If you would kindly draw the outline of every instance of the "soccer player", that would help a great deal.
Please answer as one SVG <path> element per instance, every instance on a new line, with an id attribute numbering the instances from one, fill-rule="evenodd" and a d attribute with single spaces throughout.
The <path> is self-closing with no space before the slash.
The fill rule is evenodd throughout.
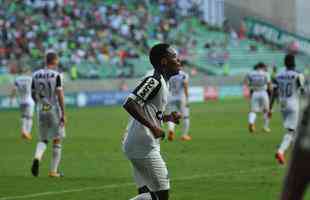
<path id="1" fill-rule="evenodd" d="M 160 154 L 160 140 L 166 136 L 161 126 L 163 122 L 172 121 L 178 124 L 181 115 L 176 113 L 164 114 L 168 98 L 168 89 L 167 82 L 170 77 L 178 73 L 180 68 L 180 62 L 174 49 L 169 44 L 161 43 L 152 47 L 149 56 L 154 69 L 153 73 L 145 78 L 133 91 L 128 97 L 123 107 L 132 116 L 128 127 L 128 131 L 123 143 L 123 151 L 132 164 L 135 181 L 137 185 L 139 195 L 130 200 L 168 200 L 170 185 L 167 168 L 165 163 Z"/>
<path id="2" fill-rule="evenodd" d="M 263 130 L 266 132 L 270 132 L 269 123 L 270 117 L 269 119 L 270 107 L 269 98 L 267 90 L 271 93 L 272 91 L 272 86 L 270 77 L 266 69 L 267 66 L 263 63 L 258 63 L 258 64 L 254 66 L 254 70 L 247 74 L 247 75 L 244 82 L 250 89 L 251 100 L 250 105 L 250 109 L 251 109 L 248 116 L 249 130 L 251 132 L 255 132 L 255 129 L 256 113 L 261 112 L 263 112 L 264 116 L 264 125 Z"/>
<path id="3" fill-rule="evenodd" d="M 31 96 L 31 88 L 32 78 L 30 74 L 29 76 L 30 70 L 26 68 L 22 68 L 24 69 L 20 69 L 20 73 L 16 78 L 14 84 L 14 86 L 11 92 L 11 102 L 14 97 L 15 99 L 16 93 L 19 97 L 19 101 L 21 114 L 21 135 L 23 139 L 27 140 L 31 140 L 32 138 L 31 132 L 32 128 L 33 121 L 34 103 L 34 102 Z"/>
<path id="4" fill-rule="evenodd" d="M 310 174 L 309 170 L 310 166 L 310 126 L 310 106 L 309 102 L 303 114 L 301 122 L 300 121 L 298 131 L 292 153 L 287 174 L 285 178 L 283 187 L 280 199 L 283 200 L 302 200 L 306 189 L 309 183 L 310 179 Z"/>
<path id="5" fill-rule="evenodd" d="M 34 100 L 37 105 L 38 116 L 39 136 L 39 141 L 37 145 L 31 170 L 33 176 L 39 176 L 39 165 L 42 160 L 43 155 L 47 147 L 48 141 L 52 140 L 53 145 L 52 158 L 49 174 L 47 174 L 51 177 L 59 177 L 62 175 L 58 171 L 59 163 L 60 165 L 61 155 L 62 141 L 65 135 L 64 124 L 65 126 L 65 111 L 64 98 L 63 83 L 61 75 L 57 70 L 58 62 L 58 56 L 53 52 L 48 52 L 46 56 L 46 67 L 37 71 L 33 73 L 32 88 L 32 96 Z"/>
<path id="6" fill-rule="evenodd" d="M 284 136 L 276 154 L 276 158 L 279 164 L 285 164 L 285 155 L 284 157 L 285 152 L 289 147 L 292 142 L 293 142 L 298 123 L 299 118 L 300 102 L 299 104 L 300 99 L 300 95 L 303 91 L 304 85 L 304 76 L 300 73 L 295 70 L 295 59 L 294 55 L 288 54 L 285 57 L 284 62 L 286 69 L 278 74 L 276 77 L 276 90 L 278 90 L 279 101 L 282 115 L 283 119 L 283 125 L 287 132 Z"/>
<path id="7" fill-rule="evenodd" d="M 189 141 L 193 138 L 188 134 L 190 122 L 189 117 L 189 108 L 188 101 L 189 95 L 188 91 L 189 81 L 188 83 L 189 78 L 188 74 L 184 71 L 180 71 L 178 75 L 172 76 L 169 80 L 169 91 L 168 104 L 167 109 L 171 112 L 180 112 L 182 116 L 183 120 L 183 128 L 182 133 L 181 140 L 185 141 Z M 175 137 L 175 124 L 172 122 L 168 122 L 168 139 L 169 141 L 173 141 Z"/>

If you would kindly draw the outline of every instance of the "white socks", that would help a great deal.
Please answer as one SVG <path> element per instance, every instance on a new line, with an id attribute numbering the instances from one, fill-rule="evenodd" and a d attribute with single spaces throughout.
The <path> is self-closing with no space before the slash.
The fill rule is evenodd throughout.
<path id="1" fill-rule="evenodd" d="M 59 164 L 61 159 L 61 144 L 53 144 L 52 160 L 50 168 L 50 172 L 54 172 L 57 173 L 58 171 Z"/>
<path id="2" fill-rule="evenodd" d="M 269 128 L 269 125 L 270 119 L 268 115 L 268 113 L 264 113 L 264 128 Z"/>
<path id="3" fill-rule="evenodd" d="M 22 123 L 22 132 L 25 133 L 30 134 L 32 129 L 32 118 L 23 118 L 21 119 Z"/>
<path id="4" fill-rule="evenodd" d="M 183 123 L 183 130 L 182 134 L 184 135 L 188 135 L 190 123 L 190 121 L 188 117 L 186 118 L 184 118 Z"/>
<path id="5" fill-rule="evenodd" d="M 47 147 L 46 143 L 42 142 L 39 142 L 37 145 L 35 154 L 35 158 L 39 160 L 40 161 L 41 161 L 44 153 Z"/>
<path id="6" fill-rule="evenodd" d="M 285 134 L 278 150 L 279 153 L 284 154 L 287 149 L 288 149 L 294 138 L 293 135 L 294 132 L 289 132 Z"/>
<path id="7" fill-rule="evenodd" d="M 174 132 L 175 130 L 175 124 L 172 122 L 169 121 L 167 122 L 168 126 L 168 130 Z"/>
<path id="8" fill-rule="evenodd" d="M 256 113 L 252 112 L 250 112 L 248 116 L 248 120 L 249 124 L 255 124 L 256 117 Z"/>
<path id="9" fill-rule="evenodd" d="M 142 194 L 141 194 L 129 200 L 152 200 L 152 197 L 150 193 L 144 193 Z"/>

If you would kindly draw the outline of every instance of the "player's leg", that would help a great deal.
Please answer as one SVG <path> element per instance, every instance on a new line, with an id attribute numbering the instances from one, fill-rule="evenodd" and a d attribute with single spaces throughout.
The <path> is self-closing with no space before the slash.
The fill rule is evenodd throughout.
<path id="1" fill-rule="evenodd" d="M 169 121 L 167 122 L 168 126 L 168 139 L 169 141 L 173 141 L 175 138 L 175 123 Z M 178 111 L 178 106 L 176 101 L 172 101 L 170 102 L 169 103 L 167 109 L 168 113 L 169 113 L 173 112 Z"/>
<path id="2" fill-rule="evenodd" d="M 278 149 L 276 154 L 276 158 L 280 164 L 285 164 L 285 154 L 286 150 L 290 147 L 291 144 L 294 140 L 295 135 L 295 131 L 297 127 L 298 119 L 298 115 L 297 111 L 293 110 L 284 110 L 283 112 L 282 110 L 283 122 L 284 127 L 287 131 L 283 137 L 282 141 Z"/>
<path id="3" fill-rule="evenodd" d="M 49 174 L 50 177 L 59 177 L 62 175 L 59 172 L 59 167 L 61 159 L 62 149 L 61 139 L 57 138 L 55 139 L 53 139 L 52 153 L 52 157 L 50 169 Z"/>
<path id="4" fill-rule="evenodd" d="M 38 129 L 39 135 L 39 141 L 37 144 L 33 161 L 31 169 L 33 176 L 38 176 L 39 174 L 39 165 L 42 160 L 44 154 L 47 148 L 48 140 L 48 130 L 49 132 L 48 124 L 48 120 L 47 116 L 41 113 L 39 113 L 38 116 L 38 125 L 39 131 Z"/>
<path id="5" fill-rule="evenodd" d="M 181 112 L 183 117 L 183 121 L 182 134 L 181 140 L 186 141 L 188 141 L 192 139 L 192 138 L 189 134 L 190 121 L 189 114 L 189 108 L 185 103 L 184 101 L 181 105 Z"/>
<path id="6" fill-rule="evenodd" d="M 263 104 L 264 124 L 263 130 L 266 132 L 270 132 L 271 131 L 269 126 L 270 122 L 269 112 L 270 108 L 270 104 L 268 94 L 266 93 L 263 97 Z"/>
<path id="7" fill-rule="evenodd" d="M 259 104 L 258 99 L 256 95 L 256 93 L 252 93 L 254 94 L 251 96 L 250 108 L 251 106 L 250 110 L 251 109 L 248 115 L 249 131 L 251 132 L 255 132 L 255 125 L 256 117 L 256 113 L 259 109 Z"/>
<path id="8" fill-rule="evenodd" d="M 32 139 L 31 132 L 31 128 L 29 131 L 29 119 L 31 119 L 32 119 L 32 112 L 31 114 L 30 109 L 30 105 L 26 103 L 22 103 L 20 106 L 21 114 L 21 135 L 23 139 L 27 140 L 31 140 Z M 32 120 L 31 120 L 31 124 L 32 122 Z"/>

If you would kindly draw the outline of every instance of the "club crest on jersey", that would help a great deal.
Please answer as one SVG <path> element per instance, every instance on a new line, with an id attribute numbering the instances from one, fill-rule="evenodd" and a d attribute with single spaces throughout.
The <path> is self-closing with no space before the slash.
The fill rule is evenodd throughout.
<path id="1" fill-rule="evenodd" d="M 159 85 L 159 81 L 154 78 L 150 77 L 147 79 L 146 79 L 145 83 L 141 86 L 137 92 L 137 95 L 142 98 L 142 99 L 147 100 L 147 99 L 154 89 Z"/>

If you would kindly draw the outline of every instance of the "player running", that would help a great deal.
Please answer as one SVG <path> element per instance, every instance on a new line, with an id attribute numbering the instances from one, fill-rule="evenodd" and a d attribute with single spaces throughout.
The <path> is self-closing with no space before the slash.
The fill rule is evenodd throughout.
<path id="1" fill-rule="evenodd" d="M 182 133 L 181 140 L 185 141 L 189 141 L 193 138 L 188 134 L 189 130 L 190 123 L 189 116 L 189 100 L 188 102 L 189 94 L 188 90 L 189 84 L 189 77 L 187 73 L 183 71 L 180 71 L 177 75 L 173 76 L 169 79 L 169 93 L 167 110 L 171 112 L 180 112 L 182 116 L 183 120 L 183 128 Z M 175 124 L 172 122 L 168 122 L 168 139 L 169 141 L 173 141 L 175 137 Z"/>
<path id="2" fill-rule="evenodd" d="M 181 116 L 175 113 L 167 115 L 164 114 L 168 98 L 168 89 L 167 82 L 170 77 L 178 73 L 180 68 L 180 62 L 174 49 L 167 44 L 161 43 L 152 47 L 150 54 L 150 61 L 154 69 L 153 73 L 145 78 L 143 80 L 128 97 L 124 105 L 125 110 L 133 117 L 129 123 L 128 130 L 123 143 L 123 149 L 125 154 L 132 164 L 134 176 L 138 189 L 139 195 L 130 200 L 168 200 L 169 196 L 170 183 L 168 175 L 168 171 L 165 163 L 160 154 L 160 140 L 166 136 L 161 126 L 163 122 L 171 121 L 177 123 Z"/>
<path id="3" fill-rule="evenodd" d="M 276 154 L 276 158 L 280 164 L 285 164 L 285 155 L 284 157 L 285 152 L 289 147 L 292 142 L 293 142 L 298 123 L 299 118 L 300 102 L 300 95 L 304 88 L 304 76 L 300 73 L 295 70 L 295 59 L 294 55 L 288 54 L 285 58 L 284 62 L 286 69 L 278 74 L 276 77 L 276 90 L 278 90 L 279 100 L 282 115 L 283 119 L 283 125 L 287 132 L 284 136 Z"/>
<path id="4" fill-rule="evenodd" d="M 65 135 L 64 124 L 65 126 L 65 110 L 64 99 L 63 82 L 60 74 L 57 70 L 58 62 L 58 58 L 55 52 L 49 52 L 46 56 L 46 67 L 37 71 L 33 74 L 32 87 L 32 96 L 36 103 L 38 112 L 39 140 L 37 145 L 31 171 L 34 177 L 39 175 L 39 165 L 41 161 L 49 140 L 52 139 L 53 143 L 52 160 L 50 168 L 49 177 L 60 177 L 61 175 L 58 171 L 59 163 L 60 165 L 61 155 L 62 141 Z"/>
<path id="5" fill-rule="evenodd" d="M 264 116 L 264 125 L 263 130 L 266 132 L 270 132 L 269 124 L 270 106 L 268 92 L 272 94 L 272 86 L 270 77 L 266 69 L 268 67 L 263 63 L 258 63 L 258 64 L 254 66 L 254 70 L 247 74 L 247 75 L 244 82 L 250 88 L 251 100 L 250 105 L 250 109 L 251 109 L 248 116 L 249 130 L 251 132 L 255 132 L 256 128 L 255 129 L 256 113 L 261 112 L 263 112 Z"/>
<path id="6" fill-rule="evenodd" d="M 31 140 L 32 138 L 31 129 L 32 131 L 33 118 L 34 106 L 34 102 L 31 96 L 31 86 L 32 78 L 30 74 L 30 70 L 26 68 L 22 69 L 20 69 L 20 75 L 16 77 L 14 84 L 14 86 L 11 93 L 11 102 L 16 95 L 17 94 L 19 98 L 20 109 L 21 113 L 21 135 L 23 139 L 27 140 Z"/>

